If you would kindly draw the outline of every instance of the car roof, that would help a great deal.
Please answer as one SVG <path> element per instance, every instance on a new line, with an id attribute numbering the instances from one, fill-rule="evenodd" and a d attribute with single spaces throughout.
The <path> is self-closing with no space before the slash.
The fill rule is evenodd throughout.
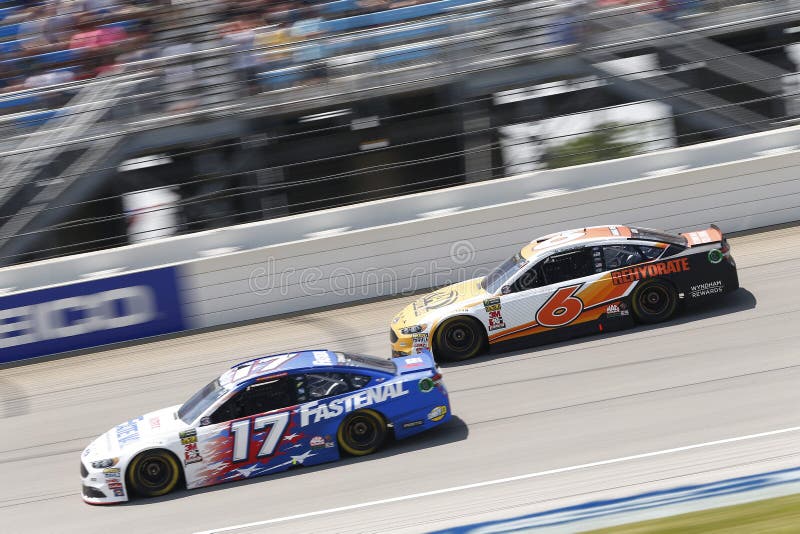
<path id="1" fill-rule="evenodd" d="M 562 247 L 570 247 L 581 244 L 624 242 L 628 240 L 646 241 L 661 246 L 667 244 L 686 245 L 685 238 L 677 234 L 672 234 L 658 230 L 620 225 L 609 225 L 580 228 L 551 234 L 535 239 L 519 251 L 523 258 L 529 260 L 543 253 Z"/>
<path id="2" fill-rule="evenodd" d="M 361 365 L 349 359 L 356 356 L 350 354 L 346 361 L 340 361 L 339 353 L 325 349 L 317 349 L 276 354 L 259 357 L 236 364 L 220 376 L 220 383 L 224 386 L 231 385 L 235 386 L 257 377 L 300 370 L 320 369 L 320 367 L 333 366 L 340 366 L 361 369 L 376 370 L 367 365 Z"/>
<path id="3" fill-rule="evenodd" d="M 615 239 L 626 240 L 631 238 L 633 234 L 629 227 L 620 225 L 610 225 L 608 226 L 598 226 L 573 229 L 546 235 L 532 241 L 522 249 L 521 253 L 524 258 L 529 259 L 545 251 L 549 251 L 558 246 L 569 246 L 601 241 L 605 242 Z"/>

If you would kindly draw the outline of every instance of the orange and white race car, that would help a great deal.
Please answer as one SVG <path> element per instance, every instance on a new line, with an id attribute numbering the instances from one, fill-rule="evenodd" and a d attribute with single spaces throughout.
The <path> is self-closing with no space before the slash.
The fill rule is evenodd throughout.
<path id="1" fill-rule="evenodd" d="M 654 323 L 669 320 L 682 305 L 706 300 L 739 288 L 738 275 L 728 244 L 719 228 L 713 225 L 708 229 L 680 234 L 673 234 L 650 229 L 621 226 L 590 227 L 553 234 L 534 240 L 485 276 L 445 287 L 421 297 L 402 310 L 391 322 L 391 338 L 393 356 L 403 356 L 430 349 L 438 361 L 457 361 L 472 358 L 497 346 L 522 341 L 546 342 L 594 332 L 616 330 L 636 323 Z"/>

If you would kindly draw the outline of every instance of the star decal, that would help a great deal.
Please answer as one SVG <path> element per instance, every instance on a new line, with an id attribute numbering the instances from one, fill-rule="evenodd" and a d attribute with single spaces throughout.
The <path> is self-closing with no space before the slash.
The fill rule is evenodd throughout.
<path id="1" fill-rule="evenodd" d="M 285 436 L 283 438 L 284 441 L 288 441 L 292 443 L 293 443 L 297 440 L 303 436 L 303 434 L 292 433 Z"/>
<path id="2" fill-rule="evenodd" d="M 254 464 L 249 467 L 245 468 L 240 468 L 236 469 L 236 472 L 240 473 L 245 477 L 249 477 L 251 476 L 253 472 L 257 471 L 261 466 L 258 464 Z"/>
<path id="3" fill-rule="evenodd" d="M 265 472 L 270 471 L 283 467 L 294 465 L 301 464 L 309 457 L 314 455 L 310 449 L 304 453 L 300 455 L 294 456 L 290 456 L 291 460 L 278 464 L 265 469 Z"/>
<path id="4" fill-rule="evenodd" d="M 314 455 L 310 449 L 304 453 L 300 455 L 296 456 L 291 456 L 292 462 L 292 464 L 303 464 L 305 460 L 309 457 Z"/>

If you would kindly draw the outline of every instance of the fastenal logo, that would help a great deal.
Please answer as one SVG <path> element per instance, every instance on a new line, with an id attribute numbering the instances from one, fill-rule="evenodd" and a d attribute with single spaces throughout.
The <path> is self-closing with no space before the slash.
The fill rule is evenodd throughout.
<path id="1" fill-rule="evenodd" d="M 0 348 L 12 347 L 47 340 L 76 336 L 93 332 L 127 327 L 144 323 L 154 320 L 158 313 L 154 292 L 149 286 L 134 286 L 106 291 L 88 295 L 81 295 L 25 306 L 0 311 Z"/>

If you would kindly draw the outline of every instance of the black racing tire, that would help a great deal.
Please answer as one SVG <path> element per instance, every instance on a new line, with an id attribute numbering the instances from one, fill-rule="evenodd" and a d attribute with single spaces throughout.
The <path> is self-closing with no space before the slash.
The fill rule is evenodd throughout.
<path id="1" fill-rule="evenodd" d="M 663 322 L 672 318 L 678 307 L 678 300 L 675 288 L 668 282 L 658 279 L 653 279 L 640 284 L 633 292 L 631 302 L 633 313 L 638 322 L 646 324 L 651 324 Z"/>
<path id="2" fill-rule="evenodd" d="M 385 420 L 379 413 L 368 409 L 363 409 L 350 413 L 340 425 L 337 432 L 337 438 L 340 448 L 345 452 L 354 456 L 361 456 L 373 453 L 378 450 L 385 440 L 388 432 Z"/>
<path id="3" fill-rule="evenodd" d="M 164 495 L 172 491 L 176 488 L 181 477 L 181 467 L 176 457 L 167 450 L 149 450 L 141 453 L 132 460 L 127 469 L 127 481 L 129 490 L 142 497 L 156 497 Z"/>
<path id="4" fill-rule="evenodd" d="M 433 354 L 436 360 L 454 362 L 467 360 L 475 357 L 485 352 L 488 344 L 486 331 L 478 321 L 469 317 L 460 316 L 448 319 L 437 328 L 434 334 L 433 347 Z"/>

